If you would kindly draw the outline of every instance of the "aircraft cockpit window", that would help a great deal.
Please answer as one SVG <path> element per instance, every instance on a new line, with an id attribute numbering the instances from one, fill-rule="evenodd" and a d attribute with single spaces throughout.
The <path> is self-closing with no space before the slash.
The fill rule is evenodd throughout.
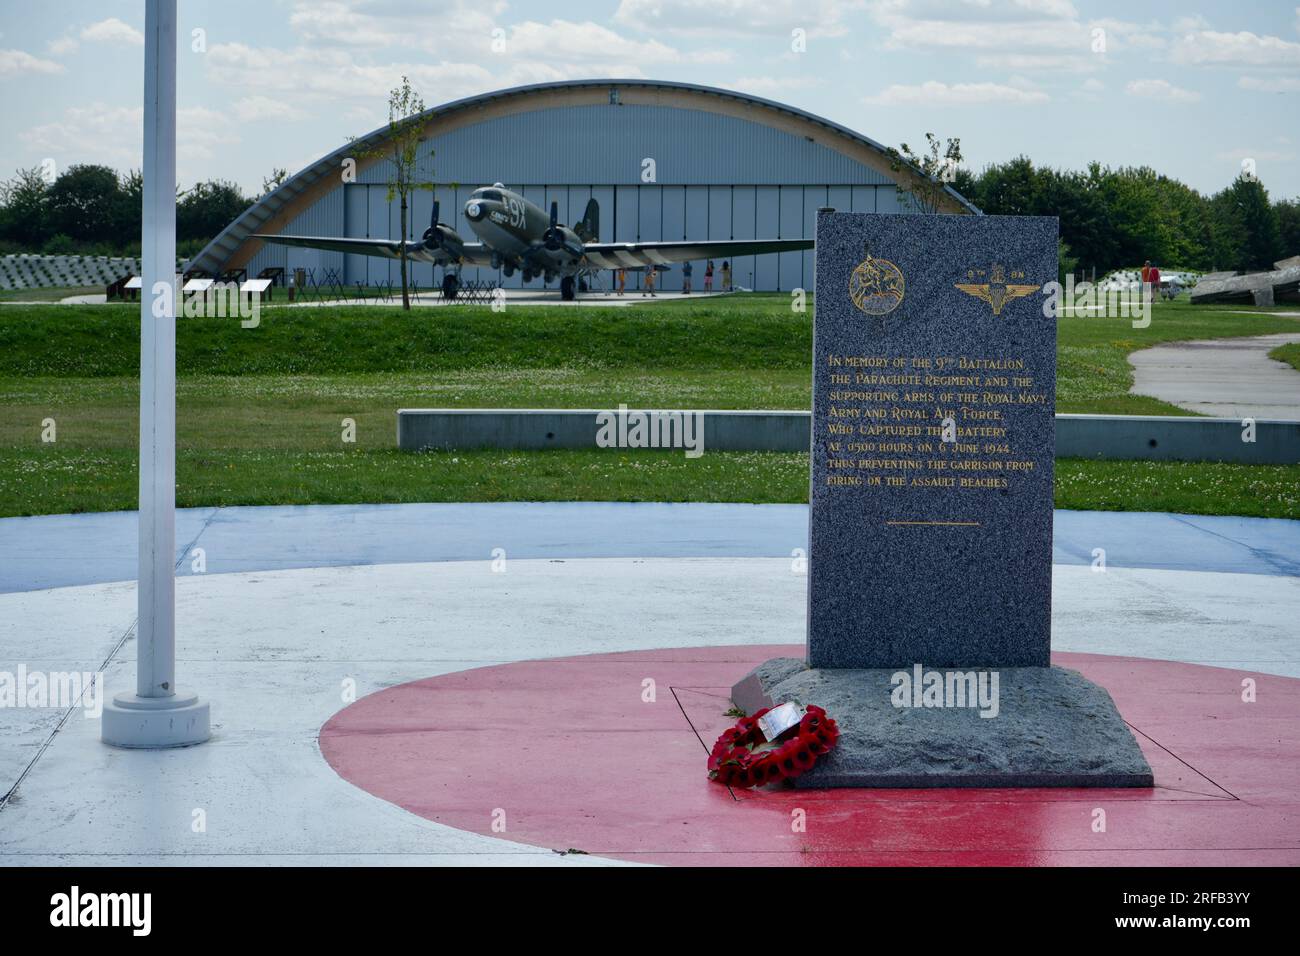
<path id="1" fill-rule="evenodd" d="M 478 192 L 479 197 L 486 200 L 501 201 L 502 197 L 501 193 L 497 190 L 493 189 L 485 189 Z"/>

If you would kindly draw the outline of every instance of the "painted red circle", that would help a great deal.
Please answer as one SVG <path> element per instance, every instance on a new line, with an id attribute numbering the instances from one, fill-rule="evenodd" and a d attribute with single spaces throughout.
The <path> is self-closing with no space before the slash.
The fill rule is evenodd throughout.
<path id="1" fill-rule="evenodd" d="M 360 699 L 333 716 L 320 731 L 320 749 L 331 766 L 350 783 L 429 820 L 510 841 L 631 861 L 691 865 L 1298 865 L 1300 857 L 1300 680 L 1188 664 L 1085 654 L 1054 654 L 1054 663 L 1073 668 L 1108 689 L 1153 766 L 1155 789 L 795 790 L 778 787 L 734 792 L 706 779 L 707 748 L 734 719 L 726 715 L 730 685 L 757 663 L 775 656 L 801 656 L 802 646 L 744 646 L 639 651 L 521 662 L 462 671 L 392 687 Z M 1246 678 L 1254 680 L 1254 701 L 1244 700 Z"/>

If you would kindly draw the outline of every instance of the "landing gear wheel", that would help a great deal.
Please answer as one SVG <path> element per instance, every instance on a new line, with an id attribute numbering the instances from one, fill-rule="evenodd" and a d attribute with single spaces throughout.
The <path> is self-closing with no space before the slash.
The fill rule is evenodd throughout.
<path id="1" fill-rule="evenodd" d="M 442 284 L 442 293 L 444 298 L 449 300 L 456 298 L 459 288 L 460 283 L 458 277 L 453 274 L 445 274 Z"/>
<path id="2" fill-rule="evenodd" d="M 575 281 L 573 276 L 566 276 L 561 279 L 560 286 L 561 298 L 566 301 L 575 299 Z"/>

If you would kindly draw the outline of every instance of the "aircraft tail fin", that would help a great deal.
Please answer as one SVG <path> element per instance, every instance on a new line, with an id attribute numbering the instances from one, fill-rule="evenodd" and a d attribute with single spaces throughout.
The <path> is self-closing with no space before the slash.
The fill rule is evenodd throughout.
<path id="1" fill-rule="evenodd" d="M 585 242 L 592 242 L 599 241 L 599 207 L 596 198 L 591 198 L 586 207 L 582 220 L 574 226 L 574 232 Z"/>

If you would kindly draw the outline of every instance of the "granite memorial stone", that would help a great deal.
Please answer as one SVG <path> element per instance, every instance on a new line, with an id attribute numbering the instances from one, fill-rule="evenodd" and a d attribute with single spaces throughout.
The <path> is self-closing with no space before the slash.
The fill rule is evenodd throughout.
<path id="1" fill-rule="evenodd" d="M 1057 222 L 1053 218 L 834 214 L 819 216 L 814 347 L 808 656 L 812 667 L 887 667 L 921 660 L 929 665 L 1046 666 L 1049 657 L 1056 344 L 1055 319 L 1044 315 L 1042 288 L 1057 277 Z"/>
<path id="2" fill-rule="evenodd" d="M 1056 327 L 1045 288 L 1057 278 L 1057 222 L 1053 218 L 855 214 L 821 210 L 817 219 L 806 660 L 774 659 L 759 666 L 732 688 L 735 704 L 747 712 L 792 701 L 823 706 L 841 727 L 839 745 L 794 782 L 801 787 L 1152 786 L 1151 769 L 1107 692 L 1074 671 L 1050 666 Z"/>

